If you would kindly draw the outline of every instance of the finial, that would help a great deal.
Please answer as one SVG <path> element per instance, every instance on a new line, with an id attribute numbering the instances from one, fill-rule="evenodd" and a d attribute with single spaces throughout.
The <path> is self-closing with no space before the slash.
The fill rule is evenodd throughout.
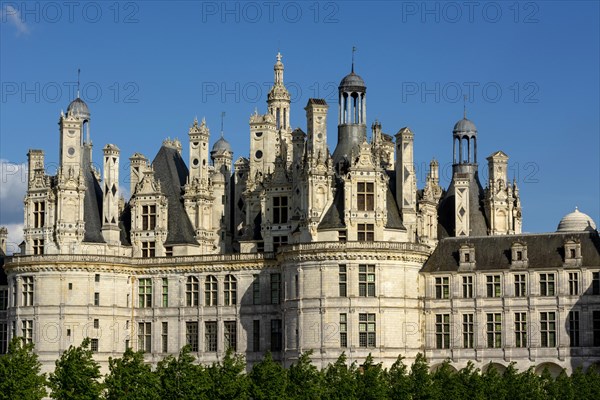
<path id="1" fill-rule="evenodd" d="M 277 62 L 281 62 L 282 56 L 280 52 L 279 53 L 279 49 L 276 57 L 277 58 Z"/>
<path id="2" fill-rule="evenodd" d="M 351 72 L 354 73 L 354 60 L 355 62 L 354 58 L 356 50 L 356 48 L 354 45 L 352 48 L 352 63 Z"/>
<path id="3" fill-rule="evenodd" d="M 466 111 L 466 107 L 467 95 L 463 95 L 463 118 L 466 119 L 467 119 L 466 114 L 467 116 Z"/>
<path id="4" fill-rule="evenodd" d="M 221 138 L 225 137 L 224 136 L 224 128 L 223 130 L 224 124 L 225 113 L 224 110 L 221 114 Z"/>
<path id="5" fill-rule="evenodd" d="M 577 205 L 575 208 L 575 212 L 579 212 Z"/>
<path id="6" fill-rule="evenodd" d="M 77 98 L 81 97 L 80 96 L 80 70 L 78 67 L 78 73 L 77 90 Z"/>

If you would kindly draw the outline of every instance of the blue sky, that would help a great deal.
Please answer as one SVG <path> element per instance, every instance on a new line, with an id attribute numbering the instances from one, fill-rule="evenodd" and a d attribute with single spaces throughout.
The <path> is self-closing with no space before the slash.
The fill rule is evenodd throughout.
<path id="1" fill-rule="evenodd" d="M 91 2 L 1 2 L 0 45 L 0 158 L 3 162 L 0 195 L 0 223 L 18 231 L 22 218 L 23 175 L 19 169 L 29 148 L 44 149 L 50 169 L 58 161 L 58 117 L 75 95 L 77 69 L 81 67 L 81 91 L 92 112 L 91 136 L 95 146 L 95 161 L 101 160 L 101 147 L 114 142 L 122 151 L 122 186 L 126 188 L 127 158 L 137 151 L 152 159 L 166 137 L 182 139 L 187 160 L 187 131 L 195 116 L 206 117 L 214 143 L 219 137 L 221 111 L 225 111 L 225 137 L 232 143 L 236 158 L 248 154 L 248 119 L 255 108 L 264 113 L 277 50 L 283 54 L 286 81 L 293 100 L 291 115 L 292 126 L 306 127 L 304 108 L 309 97 L 323 97 L 329 102 L 328 141 L 333 152 L 337 133 L 337 84 L 350 69 L 352 46 L 356 46 L 356 72 L 366 80 L 368 126 L 377 118 L 389 135 L 408 125 L 415 133 L 415 160 L 420 187 L 432 156 L 440 161 L 443 186 L 448 184 L 452 150 L 451 129 L 463 112 L 463 95 L 468 95 L 467 112 L 479 129 L 480 174 L 487 176 L 484 158 L 500 148 L 510 156 L 509 173 L 519 183 L 524 215 L 524 232 L 553 232 L 562 216 L 577 207 L 600 222 L 600 31 L 599 2 L 359 2 L 193 2 L 189 1 Z"/>

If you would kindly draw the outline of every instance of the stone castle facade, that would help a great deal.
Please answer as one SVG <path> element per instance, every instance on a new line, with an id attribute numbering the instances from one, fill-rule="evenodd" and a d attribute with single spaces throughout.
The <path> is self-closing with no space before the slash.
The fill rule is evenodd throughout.
<path id="1" fill-rule="evenodd" d="M 16 335 L 34 343 L 45 368 L 50 371 L 62 351 L 88 337 L 104 369 L 109 357 L 120 356 L 127 346 L 146 351 L 146 361 L 154 363 L 188 344 L 203 363 L 219 360 L 229 346 L 245 356 L 251 365 L 268 350 L 287 366 L 311 348 L 315 364 L 323 368 L 345 351 L 350 360 L 362 361 L 370 353 L 388 367 L 401 353 L 409 362 L 422 351 L 434 366 L 449 358 L 458 369 L 470 360 L 485 370 L 491 361 L 500 370 L 514 360 L 519 368 L 548 366 L 553 372 L 600 362 L 600 240 L 593 220 L 577 210 L 561 220 L 557 233 L 523 234 L 519 188 L 507 178 L 508 155 L 499 150 L 487 158 L 489 179 L 484 189 L 478 175 L 477 128 L 465 115 L 453 128 L 453 178 L 447 190 L 439 185 L 439 162 L 432 160 L 424 189 L 417 188 L 413 156 L 414 132 L 402 127 L 392 138 L 376 120 L 367 136 L 366 84 L 353 70 L 339 84 L 337 145 L 332 153 L 327 146 L 327 118 L 331 118 L 330 106 L 323 99 L 310 99 L 306 106 L 306 130 L 292 129 L 290 97 L 284 83 L 284 66 L 278 53 L 266 113 L 250 115 L 250 154 L 233 162 L 233 150 L 222 134 L 209 151 L 211 133 L 205 121 L 194 120 L 189 130 L 189 161 L 183 161 L 181 142 L 166 139 L 152 162 L 138 152 L 129 158 L 131 198 L 126 202 L 119 193 L 120 151 L 113 143 L 103 147 L 103 171 L 92 167 L 91 112 L 78 96 L 59 117 L 60 167 L 55 177 L 46 174 L 43 150 L 29 150 L 28 190 L 24 200 L 24 239 L 20 253 L 4 259 L 4 276 L 0 276 L 0 352 L 6 351 L 7 340 Z M 1 230 L 0 240 L 6 241 L 6 230 Z"/>

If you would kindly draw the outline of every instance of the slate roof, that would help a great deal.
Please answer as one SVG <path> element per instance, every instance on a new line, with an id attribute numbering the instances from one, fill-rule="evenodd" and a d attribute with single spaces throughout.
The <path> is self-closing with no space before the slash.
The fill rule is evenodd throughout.
<path id="1" fill-rule="evenodd" d="M 8 282 L 7 277 L 4 271 L 3 266 L 5 262 L 5 255 L 4 251 L 0 248 L 0 286 L 4 286 L 8 285 Z"/>
<path id="2" fill-rule="evenodd" d="M 386 228 L 395 229 L 406 229 L 403 224 L 402 219 L 396 199 L 396 175 L 395 171 L 386 171 L 388 175 L 389 179 L 389 186 L 386 192 L 386 201 L 388 212 Z"/>
<path id="3" fill-rule="evenodd" d="M 336 179 L 336 192 L 332 204 L 326 212 L 318 227 L 318 230 L 336 229 L 345 228 L 344 215 L 344 185 L 340 180 Z"/>
<path id="4" fill-rule="evenodd" d="M 103 200 L 101 188 L 92 170 L 91 157 L 91 145 L 85 145 L 83 150 L 82 161 L 86 189 L 84 197 L 84 212 L 85 230 L 83 242 L 100 243 L 105 243 L 102 233 L 102 206 Z"/>
<path id="5" fill-rule="evenodd" d="M 573 238 L 579 240 L 581 244 L 582 260 L 582 267 L 600 266 L 600 238 L 597 231 L 592 232 L 582 232 L 531 234 L 473 237 L 447 238 L 441 240 L 436 248 L 421 270 L 423 272 L 448 272 L 457 271 L 459 266 L 459 252 L 460 246 L 467 243 L 473 245 L 475 249 L 475 269 L 480 271 L 509 269 L 511 265 L 511 246 L 516 242 L 526 245 L 527 249 L 528 268 L 562 268 L 564 260 L 564 242 L 568 239 Z"/>
<path id="6" fill-rule="evenodd" d="M 197 244 L 193 227 L 184 208 L 182 197 L 183 193 L 183 187 L 186 183 L 189 171 L 177 149 L 165 146 L 162 146 L 152 163 L 155 172 L 154 175 L 160 182 L 163 194 L 168 198 L 168 234 L 164 245 L 181 244 Z"/>
<path id="7" fill-rule="evenodd" d="M 470 180 L 469 195 L 470 236 L 486 236 L 488 233 L 488 224 L 484 209 L 484 190 L 479 180 L 478 173 L 475 171 L 474 178 Z M 441 201 L 438 210 L 438 238 L 452 237 L 455 236 L 455 197 L 454 180 L 452 180 L 447 192 Z"/>

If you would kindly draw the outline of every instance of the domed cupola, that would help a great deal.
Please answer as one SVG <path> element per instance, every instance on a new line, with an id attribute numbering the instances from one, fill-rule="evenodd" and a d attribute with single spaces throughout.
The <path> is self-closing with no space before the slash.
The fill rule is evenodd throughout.
<path id="1" fill-rule="evenodd" d="M 222 137 L 216 141 L 213 146 L 211 153 L 213 155 L 217 154 L 221 154 L 225 152 L 232 152 L 232 149 L 230 143 L 223 137 Z"/>
<path id="2" fill-rule="evenodd" d="M 352 70 L 352 72 L 345 76 L 341 81 L 339 87 L 340 91 L 350 92 L 355 91 L 366 92 L 366 86 L 364 80 Z"/>
<path id="3" fill-rule="evenodd" d="M 466 117 L 466 107 L 463 115 L 465 116 L 455 124 L 452 132 L 453 134 L 453 165 L 468 164 L 477 164 L 477 129 L 474 123 Z"/>
<path id="4" fill-rule="evenodd" d="M 89 108 L 87 105 L 81 98 L 78 97 L 72 101 L 69 105 L 67 109 L 67 115 L 77 117 L 84 121 L 90 122 L 91 116 Z"/>
<path id="5" fill-rule="evenodd" d="M 572 212 L 564 216 L 559 223 L 557 228 L 557 232 L 571 232 L 592 231 L 596 230 L 596 225 L 592 218 L 586 214 L 579 211 L 577 207 L 576 207 L 574 212 Z"/>

